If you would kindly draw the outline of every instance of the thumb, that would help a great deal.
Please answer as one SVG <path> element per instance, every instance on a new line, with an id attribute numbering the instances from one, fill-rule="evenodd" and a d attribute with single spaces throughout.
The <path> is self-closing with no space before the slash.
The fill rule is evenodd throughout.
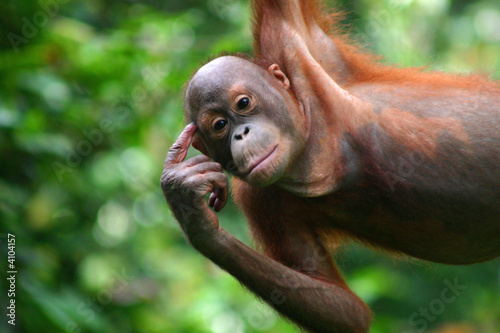
<path id="1" fill-rule="evenodd" d="M 165 166 L 182 162 L 185 158 L 190 145 L 193 139 L 193 136 L 197 129 L 196 125 L 193 123 L 189 123 L 184 129 L 179 136 L 174 144 L 170 148 L 165 161 Z"/>

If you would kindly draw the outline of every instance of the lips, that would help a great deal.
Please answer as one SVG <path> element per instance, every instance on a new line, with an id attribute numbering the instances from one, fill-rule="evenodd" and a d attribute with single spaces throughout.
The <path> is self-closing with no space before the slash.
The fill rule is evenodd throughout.
<path id="1" fill-rule="evenodd" d="M 276 150 L 278 146 L 279 145 L 275 145 L 268 153 L 265 154 L 260 158 L 251 164 L 249 168 L 248 174 L 251 174 L 255 169 L 269 158 Z"/>

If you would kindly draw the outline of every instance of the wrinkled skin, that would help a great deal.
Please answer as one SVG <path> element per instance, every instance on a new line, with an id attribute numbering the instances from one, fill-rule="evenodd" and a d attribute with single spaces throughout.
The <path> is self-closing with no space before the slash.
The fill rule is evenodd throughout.
<path id="1" fill-rule="evenodd" d="M 189 84 L 186 95 L 186 105 L 188 118 L 199 126 L 194 145 L 200 149 L 206 148 L 206 153 L 235 175 L 253 184 L 260 186 L 270 185 L 281 179 L 286 179 L 287 169 L 303 150 L 306 138 L 305 124 L 301 123 L 302 117 L 289 91 L 289 81 L 277 66 L 273 66 L 268 73 L 252 63 L 237 57 L 222 57 L 211 62 L 199 70 Z M 214 125 L 221 121 L 228 123 L 221 130 L 214 130 Z M 205 146 L 200 140 L 210 143 Z M 264 158 L 266 163 L 261 163 Z"/>
<path id="2" fill-rule="evenodd" d="M 190 122 L 168 153 L 160 183 L 168 203 L 191 244 L 201 253 L 234 276 L 244 285 L 302 328 L 314 332 L 367 332 L 370 321 L 370 310 L 347 286 L 329 253 L 324 238 L 338 242 L 346 235 L 381 248 L 440 263 L 467 264 L 488 260 L 500 256 L 500 88 L 497 82 L 477 77 L 461 77 L 437 73 L 426 73 L 413 69 L 397 69 L 383 66 L 345 44 L 343 39 L 327 35 L 321 23 L 326 19 L 316 9 L 315 1 L 255 0 L 254 34 L 258 63 L 232 56 L 218 58 L 205 65 L 194 75 L 186 91 L 186 117 Z M 228 182 L 223 170 L 233 174 L 232 191 L 235 200 L 248 218 L 254 238 L 265 254 L 260 254 L 235 239 L 219 226 L 217 215 L 228 199 Z M 204 154 L 184 161 L 190 144 Z"/>

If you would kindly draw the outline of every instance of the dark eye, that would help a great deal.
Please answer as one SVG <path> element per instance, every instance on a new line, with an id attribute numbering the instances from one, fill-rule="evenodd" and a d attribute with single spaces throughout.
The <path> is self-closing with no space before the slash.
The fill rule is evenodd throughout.
<path id="1" fill-rule="evenodd" d="M 237 107 L 240 111 L 244 109 L 249 106 L 250 102 L 249 98 L 245 97 L 243 98 L 241 98 L 237 103 Z"/>
<path id="2" fill-rule="evenodd" d="M 218 120 L 214 125 L 214 128 L 216 131 L 220 131 L 226 127 L 227 123 L 227 122 L 228 121 L 220 119 L 222 120 Z"/>

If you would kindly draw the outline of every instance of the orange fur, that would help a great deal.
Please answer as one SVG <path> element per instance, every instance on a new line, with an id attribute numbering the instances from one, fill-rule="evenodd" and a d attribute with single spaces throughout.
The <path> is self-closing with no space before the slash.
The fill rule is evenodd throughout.
<path id="1" fill-rule="evenodd" d="M 330 255 L 328 245 L 336 247 L 347 238 L 353 238 L 374 247 L 441 263 L 466 264 L 487 260 L 500 255 L 498 240 L 500 205 L 498 201 L 500 141 L 499 128 L 500 84 L 480 75 L 464 76 L 427 71 L 423 68 L 401 68 L 385 65 L 376 57 L 358 47 L 341 30 L 342 12 L 329 13 L 323 10 L 321 0 L 253 0 L 255 60 L 241 55 L 269 72 L 261 74 L 264 80 L 285 77 L 287 85 L 277 83 L 282 99 L 273 104 L 266 100 L 269 91 L 253 86 L 246 91 L 244 78 L 230 88 L 212 90 L 204 81 L 204 89 L 221 99 L 230 98 L 217 104 L 208 121 L 199 116 L 200 129 L 209 132 L 215 116 L 225 116 L 235 124 L 252 124 L 254 117 L 279 124 L 273 131 L 281 135 L 268 139 L 254 128 L 265 128 L 263 121 L 253 128 L 240 148 L 233 146 L 237 136 L 228 129 L 215 140 L 206 139 L 206 147 L 219 146 L 219 152 L 210 156 L 222 165 L 229 165 L 242 147 L 263 141 L 262 148 L 282 146 L 281 159 L 273 157 L 266 170 L 280 170 L 270 182 L 255 182 L 247 175 L 236 172 L 231 184 L 234 200 L 247 216 L 255 241 L 268 257 L 257 254 L 225 234 L 221 237 L 222 246 L 211 239 L 199 249 L 287 317 L 313 332 L 367 332 L 370 320 L 370 310 L 347 286 Z M 236 95 L 248 93 L 260 107 L 245 114 L 234 112 Z M 243 78 L 262 70 L 240 59 L 230 59 L 231 70 L 245 69 Z M 285 298 L 277 303 L 268 297 L 277 291 Z M 197 112 L 203 112 L 203 105 L 196 105 Z M 300 134 L 289 139 L 284 133 Z M 231 72 L 222 79 L 231 82 Z M 193 144 L 202 145 L 198 137 Z"/>
<path id="2" fill-rule="evenodd" d="M 460 120 L 441 118 L 420 118 L 410 113 L 395 109 L 385 109 L 380 116 L 380 125 L 386 130 L 388 134 L 400 144 L 405 146 L 409 149 L 422 152 L 429 157 L 435 157 L 438 142 L 436 138 L 446 130 L 457 139 L 465 144 L 469 144 L 469 137 L 463 125 Z"/>
<path id="3" fill-rule="evenodd" d="M 404 83 L 409 81 L 424 84 L 438 88 L 443 86 L 470 89 L 481 89 L 496 90 L 500 88 L 500 84 L 492 81 L 483 75 L 464 75 L 434 72 L 426 72 L 426 67 L 401 68 L 380 64 L 380 58 L 357 46 L 353 40 L 346 34 L 342 33 L 341 19 L 346 15 L 341 11 L 332 12 L 326 9 L 322 1 L 314 0 L 303 0 L 301 4 L 302 13 L 306 17 L 306 21 L 314 20 L 325 33 L 334 41 L 351 72 L 352 78 L 350 82 L 385 82 Z M 253 0 L 253 21 L 254 53 L 258 63 L 262 56 L 260 48 L 262 35 L 273 35 L 273 31 L 261 31 L 262 19 L 266 11 L 271 11 L 274 0 Z"/>

